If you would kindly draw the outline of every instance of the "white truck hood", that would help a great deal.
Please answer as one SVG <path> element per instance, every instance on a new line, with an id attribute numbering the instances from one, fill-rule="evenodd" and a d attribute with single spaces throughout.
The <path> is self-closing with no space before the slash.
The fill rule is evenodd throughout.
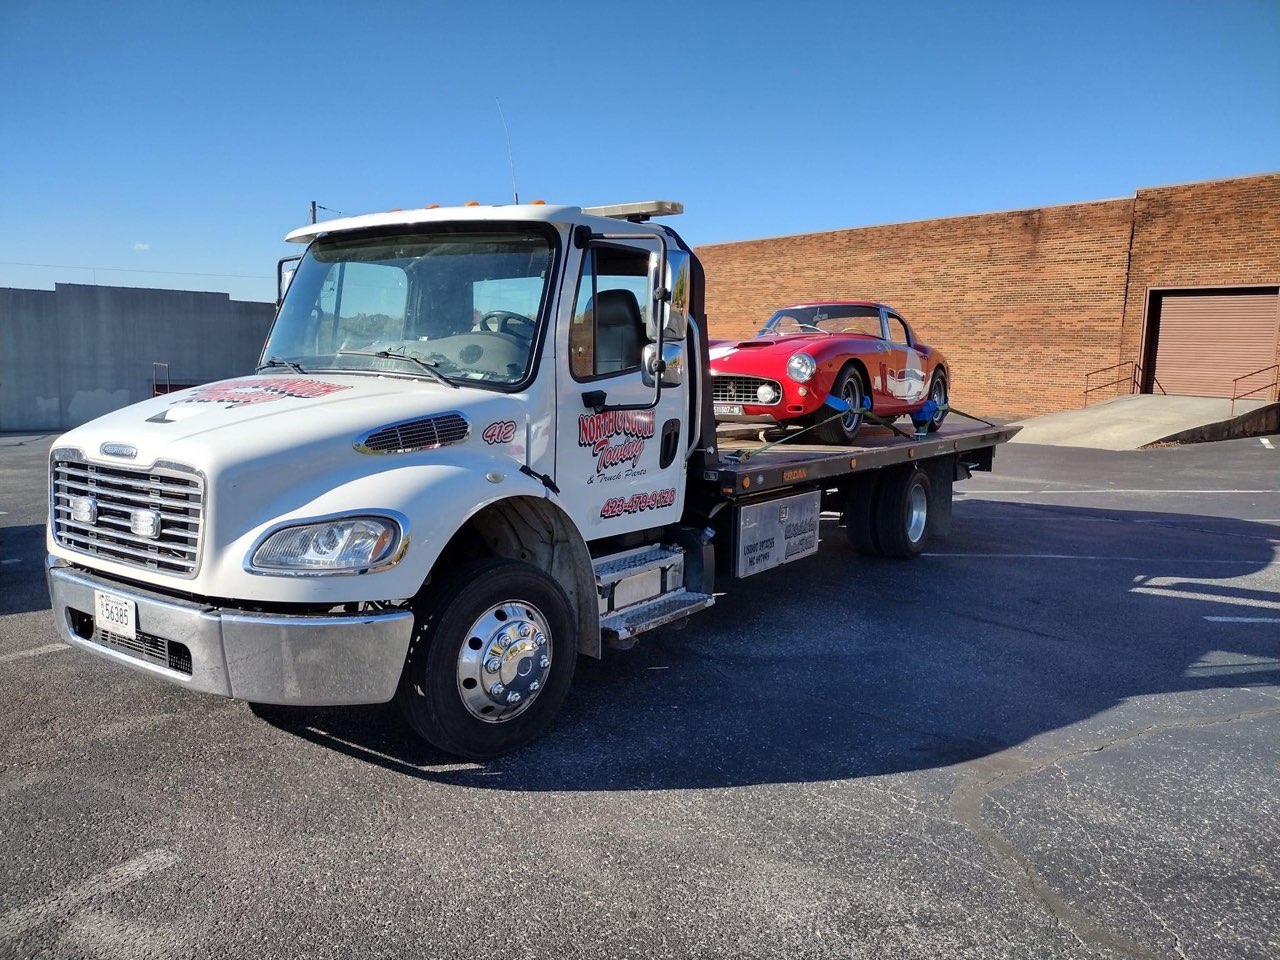
<path id="1" fill-rule="evenodd" d="M 526 463 L 529 437 L 526 397 L 466 387 L 454 388 L 419 379 L 364 375 L 292 375 L 273 372 L 200 386 L 126 407 L 70 431 L 54 444 L 54 452 L 72 449 L 90 463 L 145 470 L 159 462 L 183 466 L 205 477 L 205 510 L 201 549 L 205 562 L 195 579 L 181 579 L 73 551 L 50 538 L 50 551 L 63 558 L 123 576 L 165 584 L 208 595 L 230 595 L 226 564 L 239 565 L 225 556 L 227 548 L 285 518 L 307 516 L 319 497 L 343 486 L 409 468 L 460 466 L 473 460 L 494 461 L 510 473 Z M 358 450 L 358 443 L 381 428 L 450 413 L 460 414 L 470 426 L 466 437 L 451 436 L 448 446 L 403 453 L 372 454 Z M 350 503 L 350 509 L 394 508 L 394 503 Z"/>

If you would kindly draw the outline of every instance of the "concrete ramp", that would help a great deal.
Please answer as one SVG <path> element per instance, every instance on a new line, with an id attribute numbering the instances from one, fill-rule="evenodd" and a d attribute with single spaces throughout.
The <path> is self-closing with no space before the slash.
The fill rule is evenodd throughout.
<path id="1" fill-rule="evenodd" d="M 1078 410 L 1069 410 L 1016 422 L 1023 430 L 1010 442 L 1083 447 L 1112 450 L 1131 450 L 1161 442 L 1200 442 L 1280 432 L 1280 404 L 1254 400 L 1237 400 L 1233 417 L 1230 399 L 1153 395 L 1129 395 L 1103 401 Z"/>

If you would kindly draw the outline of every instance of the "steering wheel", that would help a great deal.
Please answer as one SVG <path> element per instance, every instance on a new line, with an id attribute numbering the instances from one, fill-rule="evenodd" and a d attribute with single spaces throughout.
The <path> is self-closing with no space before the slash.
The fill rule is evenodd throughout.
<path id="1" fill-rule="evenodd" d="M 532 318 L 511 311 L 501 310 L 492 310 L 481 316 L 477 324 L 479 331 L 502 333 L 520 337 L 527 340 L 532 339 L 535 322 Z M 517 329 L 510 329 L 512 324 L 517 324 Z M 490 324 L 496 320 L 496 327 Z"/>

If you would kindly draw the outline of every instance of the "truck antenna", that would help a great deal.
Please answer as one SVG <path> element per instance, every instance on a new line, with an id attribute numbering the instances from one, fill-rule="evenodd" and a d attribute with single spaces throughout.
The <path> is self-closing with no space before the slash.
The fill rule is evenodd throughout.
<path id="1" fill-rule="evenodd" d="M 500 98 L 495 97 L 495 99 L 506 138 L 512 183 L 514 203 L 518 205 L 520 203 L 516 181 L 516 175 L 514 157 L 509 130 L 501 104 Z"/>

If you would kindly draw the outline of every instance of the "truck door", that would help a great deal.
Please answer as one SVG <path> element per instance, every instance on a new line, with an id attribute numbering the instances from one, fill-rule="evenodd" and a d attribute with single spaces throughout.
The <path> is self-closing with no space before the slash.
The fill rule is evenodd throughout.
<path id="1" fill-rule="evenodd" d="M 685 364 L 685 324 L 680 283 L 672 276 L 687 267 L 685 253 L 673 250 L 663 256 L 664 245 L 655 240 L 609 240 L 592 240 L 582 254 L 575 289 L 568 291 L 557 334 L 557 446 L 555 479 L 562 502 L 588 540 L 674 523 L 682 514 L 690 424 Z M 664 322 L 665 373 L 657 362 L 658 328 Z M 673 304 L 665 302 L 674 288 Z"/>

